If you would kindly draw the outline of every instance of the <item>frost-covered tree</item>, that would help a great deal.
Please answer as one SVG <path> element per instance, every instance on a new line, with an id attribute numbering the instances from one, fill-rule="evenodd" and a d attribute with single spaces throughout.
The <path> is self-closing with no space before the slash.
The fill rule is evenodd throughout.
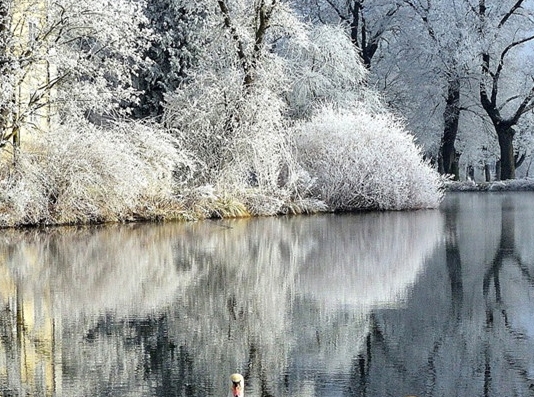
<path id="1" fill-rule="evenodd" d="M 465 17 L 468 13 L 467 4 L 460 2 L 454 2 L 452 9 L 450 3 L 421 0 L 404 0 L 404 4 L 413 12 L 416 21 L 420 27 L 422 35 L 420 37 L 422 44 L 418 45 L 419 56 L 426 58 L 428 63 L 424 69 L 419 72 L 420 75 L 429 71 L 433 74 L 433 80 L 440 81 L 438 94 L 440 99 L 436 104 L 442 111 L 442 131 L 439 148 L 438 159 L 441 173 L 454 175 L 455 179 L 459 179 L 459 162 L 460 152 L 455 146 L 457 136 L 459 132 L 459 127 L 461 111 L 466 109 L 466 99 L 462 100 L 462 94 L 469 81 L 469 71 L 473 65 L 471 52 L 466 50 L 474 42 Z"/>
<path id="2" fill-rule="evenodd" d="M 310 192 L 310 181 L 333 177 L 318 162 L 317 167 L 310 167 L 311 157 L 298 154 L 305 147 L 297 142 L 303 135 L 292 136 L 295 120 L 307 120 L 315 114 L 316 118 L 327 117 L 319 111 L 327 104 L 349 112 L 363 111 L 370 119 L 381 118 L 392 121 L 384 124 L 384 130 L 390 128 L 393 135 L 399 134 L 400 129 L 393 128 L 394 118 L 385 108 L 378 95 L 366 86 L 367 71 L 349 35 L 340 28 L 328 26 L 313 28 L 300 22 L 294 12 L 283 2 L 256 1 L 252 12 L 248 1 L 206 1 L 205 52 L 186 84 L 166 99 L 166 124 L 176 129 L 181 141 L 197 158 L 201 166 L 197 180 L 240 192 L 254 190 L 281 197 L 298 197 L 304 192 Z M 330 199 L 331 209 L 355 208 L 359 206 L 370 208 L 406 208 L 412 206 L 432 206 L 439 201 L 439 184 L 430 171 L 423 176 L 424 194 L 434 195 L 435 200 L 423 201 L 391 198 L 396 204 L 377 204 L 380 200 L 371 203 L 355 202 L 348 205 Z M 352 157 L 338 159 L 346 174 L 335 177 L 351 179 L 356 170 L 349 166 Z M 394 167 L 410 175 L 422 163 L 413 156 L 406 156 L 406 161 L 413 164 L 414 168 L 404 166 Z M 381 165 L 374 159 L 367 166 L 379 173 Z M 377 145 L 368 150 L 381 150 L 382 135 L 376 134 Z M 327 131 L 324 141 L 317 141 L 316 145 L 328 144 L 329 135 Z M 304 173 L 297 159 L 306 160 Z M 367 140 L 377 131 L 370 127 Z M 358 187 L 371 193 L 372 186 Z M 359 155 L 358 145 L 349 146 Z M 384 158 L 383 162 L 394 161 L 394 157 Z M 388 181 L 395 183 L 397 172 Z M 415 144 L 407 140 L 407 147 Z M 412 153 L 418 153 L 414 145 Z"/>
<path id="3" fill-rule="evenodd" d="M 62 79 L 62 84 L 58 86 L 57 99 L 62 115 L 96 115 L 100 116 L 127 115 L 131 110 L 129 104 L 137 101 L 138 93 L 132 83 L 132 77 L 151 63 L 145 59 L 143 50 L 147 47 L 152 32 L 142 11 L 145 6 L 142 0 L 123 0 L 112 2 L 97 0 L 82 2 L 70 0 L 58 0 L 57 4 L 51 6 L 49 19 L 56 27 L 51 37 L 57 42 L 51 50 L 53 56 L 49 61 L 56 66 L 58 78 Z"/>
<path id="4" fill-rule="evenodd" d="M 357 48 L 353 44 L 340 25 L 320 25 L 312 27 L 308 32 L 306 40 L 291 41 L 286 44 L 284 55 L 288 62 L 287 71 L 289 79 L 289 90 L 284 95 L 288 104 L 291 116 L 297 119 L 309 118 L 317 108 L 322 106 L 326 103 L 335 104 L 342 107 L 351 107 L 356 101 L 365 100 L 369 106 L 379 110 L 383 108 L 375 92 L 368 89 L 365 85 L 368 73 L 362 62 Z"/>
<path id="5" fill-rule="evenodd" d="M 304 14 L 310 17 L 314 22 L 324 24 L 340 24 L 348 30 L 352 42 L 356 47 L 365 67 L 370 69 L 374 58 L 383 41 L 387 41 L 389 36 L 397 30 L 398 26 L 395 20 L 402 4 L 399 0 L 377 0 L 370 2 L 363 0 L 299 0 L 298 6 Z"/>
<path id="6" fill-rule="evenodd" d="M 420 0 L 384 0 L 371 2 L 355 0 L 300 0 L 297 4 L 302 13 L 318 24 L 342 23 L 350 34 L 365 64 L 370 68 L 369 83 L 382 91 L 389 106 L 405 117 L 428 155 L 438 163 L 442 173 L 460 176 L 460 155 L 466 152 L 461 164 L 471 166 L 475 164 L 486 166 L 488 161 L 500 160 L 503 165 L 503 178 L 510 178 L 510 169 L 520 165 L 524 149 L 518 150 L 514 146 L 514 132 L 519 121 L 532 107 L 530 62 L 526 59 L 531 51 L 532 13 L 532 1 Z M 480 119 L 489 119 L 494 131 L 487 130 L 487 122 Z M 489 132 L 497 139 L 485 136 Z M 494 157 L 495 146 L 498 154 Z"/>
<path id="7" fill-rule="evenodd" d="M 529 111 L 532 101 L 530 80 L 532 75 L 526 59 L 531 39 L 529 32 L 532 27 L 529 1 L 452 1 L 403 0 L 413 11 L 413 16 L 426 34 L 415 37 L 413 29 L 403 28 L 399 30 L 399 37 L 408 37 L 403 48 L 418 48 L 421 57 L 426 63 L 421 69 L 409 64 L 401 68 L 404 76 L 419 75 L 430 72 L 441 91 L 435 91 L 434 97 L 440 99 L 435 108 L 443 117 L 443 130 L 440 147 L 440 160 L 444 173 L 452 173 L 459 177 L 459 154 L 469 154 L 462 162 L 470 166 L 477 163 L 485 166 L 490 156 L 486 154 L 494 151 L 493 146 L 497 144 L 502 171 L 502 178 L 507 179 L 512 178 L 521 157 L 513 147 L 514 127 L 523 114 Z M 487 131 L 487 123 L 478 118 L 489 119 L 494 131 Z M 498 139 L 485 136 L 488 132 Z M 412 95 L 416 102 L 419 96 Z M 425 107 L 422 101 L 418 107 Z M 461 135 L 461 143 L 456 140 Z"/>
<path id="8" fill-rule="evenodd" d="M 167 98 L 165 122 L 175 129 L 183 145 L 195 155 L 200 165 L 196 183 L 211 183 L 231 190 L 253 188 L 276 195 L 294 193 L 299 176 L 298 169 L 293 162 L 287 138 L 288 122 L 285 116 L 287 108 L 283 95 L 288 89 L 287 62 L 277 51 L 277 44 L 288 39 L 306 38 L 306 29 L 284 1 L 261 1 L 253 3 L 244 0 L 228 1 L 205 0 L 201 5 L 205 11 L 204 20 L 199 33 L 205 43 L 196 68 L 189 72 L 187 83 Z"/>
<path id="9" fill-rule="evenodd" d="M 532 2 L 520 0 L 516 1 L 502 1 L 480 0 L 477 7 L 473 7 L 473 11 L 478 18 L 477 28 L 480 35 L 480 65 L 481 73 L 479 89 L 480 103 L 487 114 L 493 125 L 498 139 L 500 151 L 501 179 L 515 179 L 516 159 L 516 153 L 514 149 L 514 137 L 516 133 L 516 127 L 523 115 L 534 108 L 534 86 L 532 82 L 533 74 L 530 70 L 522 71 L 514 67 L 513 61 L 514 57 L 521 56 L 521 50 L 527 51 L 532 50 L 533 35 Z"/>
<path id="10" fill-rule="evenodd" d="M 141 91 L 140 102 L 135 108 L 134 112 L 137 117 L 155 116 L 159 118 L 162 114 L 165 94 L 174 92 L 179 86 L 187 80 L 187 72 L 196 65 L 200 54 L 204 39 L 198 35 L 202 28 L 202 24 L 206 22 L 203 5 L 195 2 L 185 2 L 178 0 L 147 0 L 145 11 L 148 25 L 153 33 L 149 48 L 146 51 L 146 55 L 152 62 L 148 67 L 141 69 L 135 79 L 135 86 Z"/>
<path id="11" fill-rule="evenodd" d="M 131 77 L 145 63 L 141 52 L 151 31 L 141 28 L 145 20 L 141 11 L 142 3 L 136 0 L 123 0 L 112 2 L 101 0 L 82 1 L 58 0 L 47 2 L 32 0 L 21 2 L 2 2 L 0 13 L 0 48 L 2 59 L 2 94 L 0 104 L 2 111 L 1 136 L 4 146 L 11 137 L 17 146 L 21 129 L 27 128 L 42 129 L 41 123 L 36 119 L 52 119 L 59 123 L 69 117 L 86 117 L 101 122 L 104 115 L 108 116 L 129 111 L 120 104 L 135 102 L 137 94 L 132 86 Z"/>
<path id="12" fill-rule="evenodd" d="M 11 36 L 10 29 L 11 1 L 2 1 L 0 4 L 0 73 L 2 84 L 2 92 L 0 98 L 0 131 L 4 131 L 8 123 L 9 108 L 9 104 L 12 97 L 12 86 L 10 69 L 12 61 L 10 58 L 9 47 L 9 43 Z M 1 133 L 3 138 L 4 133 Z"/>

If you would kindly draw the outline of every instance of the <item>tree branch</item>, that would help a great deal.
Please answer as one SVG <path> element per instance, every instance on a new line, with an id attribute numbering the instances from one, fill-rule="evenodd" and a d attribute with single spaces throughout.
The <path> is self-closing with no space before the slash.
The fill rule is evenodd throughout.
<path id="1" fill-rule="evenodd" d="M 437 35 L 436 34 L 433 28 L 430 23 L 428 16 L 428 14 L 429 8 L 419 7 L 412 1 L 410 0 L 404 0 L 405 4 L 409 5 L 416 13 L 421 19 L 425 26 L 428 32 L 430 38 L 436 43 L 438 43 Z"/>
<path id="2" fill-rule="evenodd" d="M 241 63 L 245 76 L 244 82 L 248 87 L 252 82 L 252 77 L 250 74 L 250 68 L 249 63 L 244 50 L 244 46 L 242 41 L 238 34 L 236 29 L 233 25 L 230 16 L 230 12 L 225 1 L 226 0 L 218 0 L 218 4 L 224 18 L 224 25 L 231 33 L 232 37 L 236 44 L 236 49 L 237 55 Z"/>
<path id="3" fill-rule="evenodd" d="M 521 7 L 524 0 L 518 0 L 511 8 L 503 17 L 499 23 L 497 28 L 501 28 L 506 22 L 515 12 L 517 9 Z"/>
<path id="4" fill-rule="evenodd" d="M 534 103 L 532 101 L 534 98 L 534 85 L 533 85 L 530 90 L 529 94 L 525 97 L 516 111 L 514 115 L 510 120 L 513 124 L 517 124 L 522 114 L 529 111 L 530 110 L 534 107 Z"/>
<path id="5" fill-rule="evenodd" d="M 493 77 L 494 83 L 498 83 L 498 81 L 504 65 L 504 59 L 509 51 L 516 47 L 529 41 L 534 40 L 534 35 L 525 38 L 517 41 L 510 44 L 505 48 L 501 54 L 498 66 L 496 71 Z"/>
<path id="6" fill-rule="evenodd" d="M 479 91 L 481 104 L 484 109 L 488 114 L 491 119 L 493 123 L 500 120 L 500 115 L 494 103 L 490 99 L 487 92 L 486 85 L 481 78 L 480 83 Z"/>
<path id="7" fill-rule="evenodd" d="M 515 95 L 505 100 L 502 105 L 498 107 L 499 111 L 503 109 L 507 104 L 519 98 L 521 96 L 519 95 Z"/>
<path id="8" fill-rule="evenodd" d="M 335 4 L 332 0 L 326 0 L 326 1 L 332 8 L 336 13 L 341 20 L 345 22 L 349 19 L 345 16 L 343 14 L 341 11 Z"/>
<path id="9" fill-rule="evenodd" d="M 270 24 L 270 20 L 273 10 L 277 3 L 277 0 L 272 0 L 270 7 L 268 10 L 265 4 L 265 0 L 262 0 L 260 7 L 258 11 L 258 18 L 259 22 L 256 28 L 255 37 L 254 53 L 254 57 L 257 58 L 263 44 L 265 35 Z"/>

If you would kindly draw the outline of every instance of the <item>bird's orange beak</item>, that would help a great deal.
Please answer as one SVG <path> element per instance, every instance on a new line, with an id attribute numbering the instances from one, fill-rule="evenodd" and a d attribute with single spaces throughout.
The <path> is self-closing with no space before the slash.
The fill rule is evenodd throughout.
<path id="1" fill-rule="evenodd" d="M 241 397 L 242 395 L 242 390 L 241 386 L 239 382 L 233 382 L 232 387 L 232 396 L 235 397 Z"/>
<path id="2" fill-rule="evenodd" d="M 244 379 L 242 375 L 237 373 L 236 373 L 230 376 L 231 383 L 231 397 L 244 397 Z"/>

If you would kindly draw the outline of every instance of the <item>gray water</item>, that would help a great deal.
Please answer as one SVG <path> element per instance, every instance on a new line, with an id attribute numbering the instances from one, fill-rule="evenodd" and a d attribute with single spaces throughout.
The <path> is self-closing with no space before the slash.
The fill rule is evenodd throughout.
<path id="1" fill-rule="evenodd" d="M 238 371 L 245 375 L 247 396 L 277 397 L 342 396 L 534 396 L 534 193 L 457 193 L 448 195 L 440 210 L 209 221 L 184 224 L 142 224 L 0 232 L 0 396 L 227 396 L 229 374 Z"/>

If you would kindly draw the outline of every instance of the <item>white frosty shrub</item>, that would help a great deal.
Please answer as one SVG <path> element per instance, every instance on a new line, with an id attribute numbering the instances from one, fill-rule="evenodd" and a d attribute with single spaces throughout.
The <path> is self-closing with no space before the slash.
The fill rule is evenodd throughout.
<path id="1" fill-rule="evenodd" d="M 363 104 L 356 104 L 352 110 L 337 110 L 331 107 L 325 107 L 308 121 L 297 126 L 295 138 L 295 143 L 299 160 L 316 180 L 315 193 L 334 210 L 370 209 L 395 210 L 437 207 L 441 199 L 441 180 L 437 172 L 423 160 L 419 148 L 415 145 L 413 137 L 406 131 L 402 123 L 389 113 L 371 114 L 365 109 Z"/>
<path id="2" fill-rule="evenodd" d="M 187 150 L 193 153 L 199 164 L 194 182 L 198 185 L 206 184 L 213 185 L 218 195 L 227 193 L 245 203 L 252 214 L 272 214 L 282 211 L 285 204 L 304 197 L 310 179 L 294 160 L 288 133 L 292 120 L 287 117 L 288 113 L 286 94 L 292 85 L 288 73 L 293 67 L 286 56 L 287 51 L 281 43 L 287 40 L 307 42 L 307 28 L 285 1 L 268 3 L 251 2 L 247 0 L 231 0 L 218 2 L 205 1 L 205 22 L 199 35 L 206 38 L 197 69 L 188 71 L 187 83 L 166 97 L 165 112 L 165 124 L 177 131 L 178 138 Z M 260 29 L 258 22 L 261 18 L 266 25 Z M 227 12 L 221 10 L 227 7 Z"/>
<path id="3" fill-rule="evenodd" d="M 114 128 L 108 129 L 99 128 L 79 120 L 68 126 L 63 126 L 41 137 L 33 146 L 33 152 L 23 152 L 13 170 L 2 175 L 3 190 L 0 199 L 4 210 L 0 214 L 0 224 L 7 225 L 22 223 L 42 223 L 46 224 L 97 221 L 111 221 L 132 219 L 139 211 L 147 211 L 147 205 L 169 201 L 176 188 L 174 173 L 176 165 L 188 165 L 188 158 L 170 135 L 150 125 L 138 123 L 118 123 Z"/>
<path id="4" fill-rule="evenodd" d="M 289 89 L 285 96 L 290 108 L 290 113 L 293 117 L 300 118 L 309 117 L 316 108 L 326 103 L 333 103 L 341 107 L 350 107 L 355 100 L 366 100 L 368 107 L 373 106 L 374 110 L 384 110 L 377 93 L 366 88 L 365 83 L 368 73 L 362 62 L 358 50 L 346 33 L 343 26 L 320 25 L 309 29 L 305 38 L 291 39 L 286 41 L 282 51 L 288 66 L 287 73 L 290 84 Z"/>
<path id="5" fill-rule="evenodd" d="M 194 155 L 198 165 L 193 183 L 214 185 L 218 192 L 226 192 L 245 201 L 253 214 L 273 215 L 281 211 L 284 204 L 304 194 L 309 183 L 309 177 L 295 161 L 289 142 L 289 119 L 285 118 L 286 103 L 273 86 L 283 87 L 284 75 L 278 57 L 264 61 L 270 72 L 260 73 L 253 87 L 244 88 L 242 81 L 243 77 L 239 70 L 230 68 L 224 71 L 213 72 L 207 71 L 192 78 L 191 82 L 167 97 L 165 119 L 166 125 L 174 129 L 181 146 Z"/>

